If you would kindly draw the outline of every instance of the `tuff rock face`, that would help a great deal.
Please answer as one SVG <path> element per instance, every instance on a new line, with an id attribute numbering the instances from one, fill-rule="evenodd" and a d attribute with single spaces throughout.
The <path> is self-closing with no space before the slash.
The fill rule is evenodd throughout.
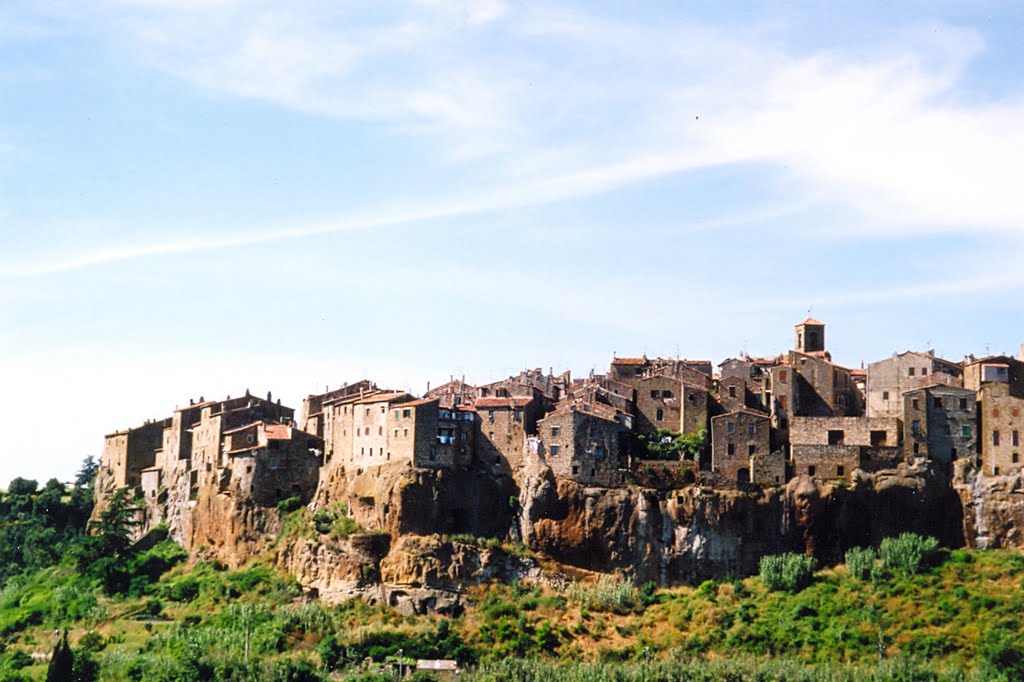
<path id="1" fill-rule="evenodd" d="M 367 532 L 341 541 L 306 535 L 278 541 L 281 524 L 278 509 L 259 506 L 230 488 L 205 487 L 191 500 L 171 488 L 160 514 L 176 537 L 196 557 L 215 558 L 234 566 L 267 551 L 309 591 L 331 602 L 357 596 L 369 601 L 389 603 L 404 612 L 459 612 L 463 588 L 474 583 L 541 578 L 537 560 L 502 550 L 497 544 L 468 538 L 494 538 L 524 545 L 532 554 L 560 565 L 564 572 L 583 571 L 614 572 L 665 585 L 756 573 L 761 556 L 790 550 L 815 555 L 824 565 L 840 562 L 849 547 L 878 544 L 882 538 L 908 530 L 935 536 L 948 546 L 995 547 L 1024 546 L 1024 480 L 1020 476 L 985 478 L 970 463 L 958 461 L 952 472 L 932 463 L 920 461 L 873 473 L 856 472 L 851 485 L 835 485 L 800 476 L 775 489 L 717 490 L 693 485 L 675 490 L 589 488 L 554 476 L 549 468 L 535 464 L 510 477 L 472 470 L 437 471 L 387 464 L 343 475 L 326 473 L 310 507 L 344 508 Z"/>

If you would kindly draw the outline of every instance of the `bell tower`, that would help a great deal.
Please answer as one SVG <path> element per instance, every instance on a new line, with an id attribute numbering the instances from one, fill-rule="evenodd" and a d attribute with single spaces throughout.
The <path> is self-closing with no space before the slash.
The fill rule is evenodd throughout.
<path id="1" fill-rule="evenodd" d="M 808 354 L 818 352 L 823 352 L 825 349 L 825 324 L 812 318 L 808 318 L 795 326 L 796 337 L 795 350 L 799 352 Z"/>

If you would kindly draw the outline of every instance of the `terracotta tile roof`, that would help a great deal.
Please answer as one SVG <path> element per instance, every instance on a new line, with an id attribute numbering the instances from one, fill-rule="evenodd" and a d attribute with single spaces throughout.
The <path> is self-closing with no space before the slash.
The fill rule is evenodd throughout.
<path id="1" fill-rule="evenodd" d="M 611 365 L 616 365 L 639 366 L 648 364 L 649 361 L 644 357 L 639 358 L 613 358 Z"/>
<path id="2" fill-rule="evenodd" d="M 488 397 L 475 399 L 474 407 L 479 408 L 500 408 L 523 407 L 531 403 L 535 399 L 532 397 Z"/>
<path id="3" fill-rule="evenodd" d="M 770 416 L 766 413 L 745 408 L 741 408 L 724 414 L 714 416 L 712 419 L 715 420 L 741 413 L 766 419 L 770 419 Z"/>
<path id="4" fill-rule="evenodd" d="M 264 429 L 268 440 L 290 440 L 292 435 L 292 428 L 283 424 L 266 424 Z"/>
<path id="5" fill-rule="evenodd" d="M 424 398 L 421 399 L 403 402 L 397 404 L 396 408 L 404 408 L 417 407 L 425 405 L 431 403 L 438 403 L 438 398 Z"/>
<path id="6" fill-rule="evenodd" d="M 412 396 L 405 392 L 397 391 L 391 392 L 383 392 L 373 395 L 364 397 L 355 401 L 356 404 L 376 403 L 385 402 L 401 402 L 407 400 L 412 400 Z"/>
<path id="7" fill-rule="evenodd" d="M 824 323 L 810 317 L 809 317 L 802 322 L 798 324 L 803 325 L 809 325 L 824 326 Z"/>

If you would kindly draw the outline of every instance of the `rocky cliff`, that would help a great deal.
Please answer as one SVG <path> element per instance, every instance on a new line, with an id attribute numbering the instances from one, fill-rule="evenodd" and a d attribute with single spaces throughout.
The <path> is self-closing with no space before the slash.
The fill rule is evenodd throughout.
<path id="1" fill-rule="evenodd" d="M 538 577 L 540 560 L 551 569 L 615 572 L 664 585 L 755 573 L 761 556 L 790 550 L 812 554 L 825 564 L 840 562 L 847 548 L 878 543 L 883 538 L 906 530 L 933 535 L 949 546 L 1024 546 L 1024 481 L 1018 476 L 986 479 L 968 463 L 959 463 L 953 472 L 924 460 L 873 473 L 857 472 L 850 485 L 828 484 L 800 475 L 779 488 L 722 490 L 693 485 L 669 490 L 588 487 L 554 476 L 549 468 L 535 464 L 511 477 L 473 470 L 449 471 L 417 469 L 405 464 L 385 464 L 345 475 L 325 475 L 310 507 L 342 508 L 366 531 L 340 541 L 310 532 L 275 540 L 282 524 L 278 510 L 258 506 L 230 489 L 210 487 L 190 501 L 171 495 L 183 509 L 165 511 L 164 518 L 172 520 L 172 533 L 193 553 L 237 565 L 256 554 L 274 551 L 278 564 L 294 574 L 306 588 L 332 601 L 358 595 L 371 601 L 383 601 L 409 612 L 427 610 L 458 611 L 461 590 L 471 583 Z"/>

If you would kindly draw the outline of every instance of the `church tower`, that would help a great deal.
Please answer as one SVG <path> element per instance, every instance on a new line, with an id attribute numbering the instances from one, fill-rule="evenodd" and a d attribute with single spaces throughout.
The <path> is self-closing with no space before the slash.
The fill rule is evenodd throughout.
<path id="1" fill-rule="evenodd" d="M 808 354 L 818 352 L 823 352 L 825 349 L 825 324 L 812 318 L 808 318 L 795 326 L 796 334 L 796 339 L 795 350 L 802 353 Z"/>

